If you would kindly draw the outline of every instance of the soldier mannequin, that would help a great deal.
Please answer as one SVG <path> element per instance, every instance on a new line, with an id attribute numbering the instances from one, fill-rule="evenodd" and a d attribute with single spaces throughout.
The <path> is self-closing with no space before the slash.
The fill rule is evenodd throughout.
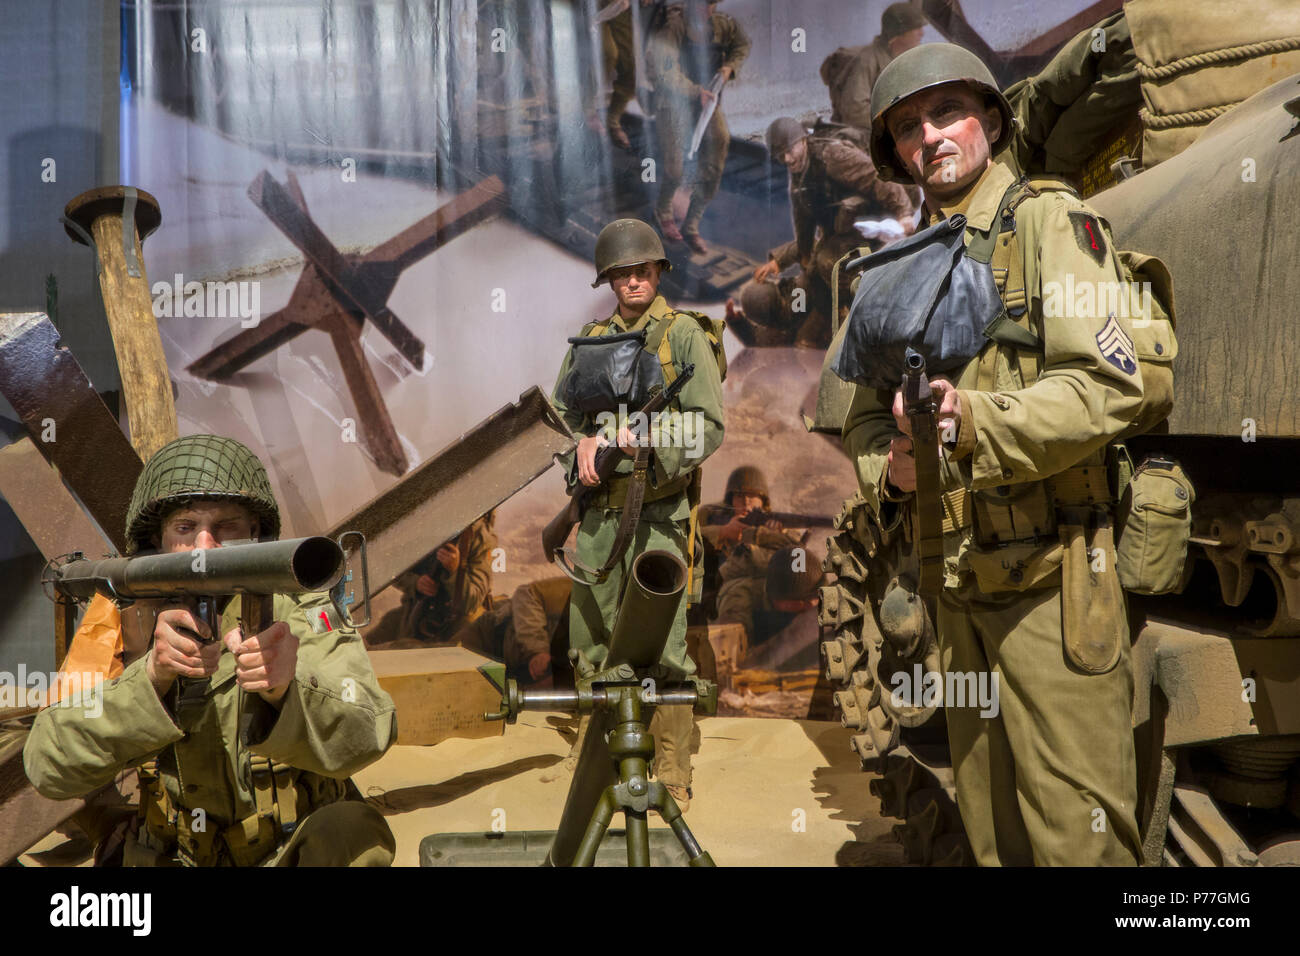
<path id="1" fill-rule="evenodd" d="M 925 24 L 924 15 L 912 4 L 900 2 L 889 5 L 882 15 L 881 31 L 868 46 L 841 47 L 828 56 L 820 68 L 821 79 L 827 85 L 832 107 L 831 122 L 854 126 L 865 131 L 871 127 L 871 96 L 874 85 L 882 70 L 896 57 L 920 44 Z"/>
<path id="2" fill-rule="evenodd" d="M 363 802 L 348 777 L 383 755 L 396 736 L 393 702 L 377 683 L 357 633 L 344 625 L 324 593 L 274 599 L 274 624 L 257 635 L 243 635 L 238 626 L 239 600 L 231 600 L 215 630 L 185 607 L 133 605 L 121 615 L 125 670 L 99 687 L 103 710 L 94 719 L 76 707 L 49 707 L 38 715 L 23 754 L 27 773 L 39 792 L 56 800 L 90 793 L 127 767 L 141 765 L 141 811 L 124 839 L 124 865 L 391 865 L 396 843 L 382 815 Z M 278 538 L 280 517 L 262 465 L 246 447 L 231 439 L 202 435 L 172 441 L 152 456 L 139 477 L 127 519 L 130 552 L 151 546 L 172 553 L 221 547 L 224 541 Z M 247 741 L 240 740 L 240 715 L 249 719 Z"/>
<path id="3" fill-rule="evenodd" d="M 571 648 L 580 650 L 597 666 L 606 655 L 626 577 L 635 556 L 646 550 L 665 549 L 687 561 L 693 490 L 701 463 L 720 445 L 724 433 L 720 372 L 707 335 L 693 318 L 674 312 L 657 292 L 662 269 L 671 268 L 655 230 L 639 220 L 622 219 L 605 226 L 596 243 L 596 285 L 608 280 L 619 304 L 611 316 L 586 328 L 583 335 L 600 336 L 645 329 L 651 336 L 665 321 L 672 362 L 678 371 L 692 363 L 696 370 L 673 403 L 682 415 L 651 428 L 650 479 L 632 543 L 603 583 L 592 586 L 574 583 L 568 622 Z M 592 414 L 571 410 L 562 392 L 574 358 L 571 347 L 560 369 L 552 402 L 579 441 L 567 468 L 569 482 L 596 486 L 595 456 L 598 449 L 613 440 L 632 456 L 636 451 L 636 438 L 625 424 L 615 430 L 599 425 Z M 693 722 L 690 706 L 658 707 L 650 727 L 656 741 L 655 772 L 681 806 L 687 805 L 691 771 L 689 744 Z M 594 497 L 577 531 L 577 558 L 589 567 L 600 567 L 610 553 L 622 512 L 620 489 L 625 488 L 633 463 L 627 458 L 620 465 L 610 485 Z M 699 600 L 697 573 L 694 593 L 683 600 L 659 663 L 682 676 L 697 670 L 686 649 L 686 603 Z M 688 420 L 703 427 L 691 442 L 682 432 Z"/>
<path id="4" fill-rule="evenodd" d="M 851 128 L 820 125 L 810 134 L 795 118 L 782 117 L 770 123 L 766 137 L 770 154 L 788 168 L 794 239 L 771 251 L 769 260 L 755 269 L 753 277 L 739 292 L 744 319 L 753 324 L 757 344 L 785 344 L 793 340 L 796 346 L 825 348 L 831 341 L 832 281 L 836 262 L 850 250 L 869 244 L 853 225 L 857 219 L 886 217 L 896 219 L 905 233 L 911 231 L 917 199 L 916 190 L 880 180 L 867 149 L 867 136 Z M 782 270 L 797 263 L 802 267 L 795 280 L 773 281 Z M 846 275 L 841 277 L 839 302 L 845 308 L 851 301 Z M 803 289 L 803 305 L 798 309 L 793 302 L 795 289 Z M 736 316 L 728 311 L 729 324 Z"/>
<path id="5" fill-rule="evenodd" d="M 720 104 L 713 114 L 698 151 L 689 207 L 679 231 L 673 210 L 673 198 L 684 177 L 684 166 L 697 119 L 714 96 L 708 86 L 717 70 L 732 79 L 750 51 L 750 40 L 734 18 L 716 11 L 717 1 L 687 0 L 684 5 L 670 5 L 663 23 L 653 31 L 649 43 L 649 57 L 655 84 L 654 110 L 659 150 L 660 187 L 655 212 L 664 240 L 686 243 L 697 255 L 708 251 L 698 231 L 705 210 L 720 186 L 731 138 Z"/>
<path id="6" fill-rule="evenodd" d="M 940 491 L 966 501 L 962 525 L 943 534 L 944 580 L 936 622 L 944 671 L 992 675 L 999 679 L 999 712 L 986 719 L 974 707 L 946 706 L 947 726 L 963 823 L 979 864 L 1133 865 L 1137 857 L 1136 778 L 1131 721 L 1132 677 L 1122 591 L 1111 559 L 1096 589 L 1116 661 L 1106 670 L 1079 667 L 1063 642 L 1062 582 L 1074 566 L 1056 533 L 1037 534 L 1039 524 L 1056 525 L 1065 472 L 1077 465 L 1102 465 L 1106 448 L 1136 416 L 1143 394 L 1138 366 L 1103 355 L 1097 336 L 1115 321 L 1107 316 L 1061 318 L 1044 313 L 1042 288 L 1071 274 L 1078 283 L 1122 281 L 1117 255 L 1102 242 L 1089 247 L 1075 221 L 1100 223 L 1072 193 L 1024 191 L 1014 217 L 1028 320 L 1042 342 L 1041 369 L 1028 386 L 1015 351 L 992 341 L 952 377 L 931 379 L 942 439 Z M 873 93 L 872 154 L 883 177 L 909 178 L 923 189 L 931 223 L 962 212 L 967 218 L 966 240 L 995 228 L 998 209 L 1017 177 L 992 157 L 1011 139 L 1011 113 L 987 68 L 971 53 L 949 44 L 931 44 L 902 55 L 883 71 Z M 916 471 L 900 396 L 857 386 L 842 435 L 868 505 L 886 522 L 915 489 Z M 1025 509 L 1041 510 L 1030 536 Z"/>

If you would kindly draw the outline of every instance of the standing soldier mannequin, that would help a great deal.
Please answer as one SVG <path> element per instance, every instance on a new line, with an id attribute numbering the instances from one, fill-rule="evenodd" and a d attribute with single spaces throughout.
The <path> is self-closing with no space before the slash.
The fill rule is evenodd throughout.
<path id="1" fill-rule="evenodd" d="M 820 124 L 810 133 L 794 118 L 782 117 L 770 123 L 767 133 L 768 151 L 789 169 L 789 190 L 795 238 L 770 252 L 770 259 L 755 270 L 752 280 L 741 289 L 740 298 L 745 320 L 754 324 L 758 344 L 793 344 L 804 347 L 825 348 L 831 341 L 832 282 L 836 262 L 850 250 L 869 244 L 853 225 L 859 219 L 891 218 L 899 221 L 902 230 L 910 232 L 919 194 L 899 184 L 881 181 L 868 151 L 868 138 L 853 128 Z M 846 275 L 840 276 L 839 304 L 845 308 L 852 301 Z M 780 271 L 798 262 L 802 272 L 792 280 L 776 281 Z"/>
<path id="2" fill-rule="evenodd" d="M 240 601 L 233 600 L 212 629 L 186 607 L 139 600 L 119 614 L 126 670 L 98 686 L 103 711 L 92 717 L 77 707 L 50 707 L 38 714 L 24 752 L 25 770 L 39 792 L 55 800 L 89 794 L 128 767 L 140 766 L 141 808 L 124 839 L 124 865 L 391 865 L 396 842 L 383 816 L 363 801 L 349 777 L 383 755 L 396 737 L 393 701 L 378 685 L 358 635 L 342 623 L 326 593 L 274 597 L 274 624 L 257 635 L 242 634 L 238 624 Z M 128 552 L 154 548 L 173 553 L 221 547 L 223 542 L 279 537 L 280 516 L 261 461 L 239 441 L 198 434 L 172 441 L 152 456 L 139 477 L 127 516 Z M 241 739 L 241 716 L 247 720 L 247 739 Z"/>
<path id="3" fill-rule="evenodd" d="M 974 252 L 999 245 L 1007 250 L 999 294 L 1024 336 L 991 338 L 951 378 L 930 378 L 941 441 L 939 486 L 943 500 L 942 581 L 936 624 L 944 672 L 997 678 L 998 712 L 983 718 L 977 706 L 945 706 L 960 814 L 979 864 L 1133 865 L 1139 852 L 1128 630 L 1109 529 L 1112 490 L 1087 483 L 1104 472 L 1107 447 L 1138 417 L 1145 396 L 1127 319 L 1104 315 L 1062 317 L 1043 307 L 1044 288 L 1068 278 L 1076 285 L 1125 282 L 1125 274 L 1099 220 L 1073 193 L 1046 183 L 1033 190 L 992 157 L 1010 141 L 1011 112 L 988 69 L 973 54 L 950 44 L 932 44 L 902 55 L 881 74 L 873 94 L 872 154 L 883 176 L 920 185 L 932 224 L 963 213 L 968 261 L 985 263 Z M 940 504 L 915 501 L 916 467 L 900 393 L 856 387 L 842 436 L 869 507 L 888 525 L 904 501 L 914 508 Z M 1088 551 L 1066 545 L 1081 508 L 1091 508 Z M 1078 626 L 1080 573 L 1087 593 L 1088 634 Z M 1106 566 L 1089 577 L 1088 560 L 1099 548 Z M 1081 640 L 1104 651 L 1080 653 Z M 999 276 L 997 252 L 990 267 Z"/>
<path id="4" fill-rule="evenodd" d="M 733 17 L 717 11 L 718 2 L 687 0 L 684 4 L 669 7 L 662 23 L 653 30 L 649 40 L 649 60 L 655 87 L 654 108 L 659 151 L 658 170 L 660 185 L 656 208 L 657 221 L 665 240 L 686 243 L 695 254 L 708 251 L 699 234 L 699 223 L 720 185 L 731 138 L 719 103 L 706 129 L 698 151 L 689 207 L 679 230 L 673 210 L 673 198 L 684 177 L 684 166 L 697 120 L 715 97 L 708 87 L 719 71 L 730 82 L 751 49 L 748 36 Z"/>
<path id="5" fill-rule="evenodd" d="M 722 442 L 724 425 L 720 375 L 714 342 L 694 314 L 674 311 L 657 291 L 662 270 L 672 268 L 652 227 L 638 220 L 622 219 L 607 225 L 598 236 L 595 253 L 596 285 L 608 280 L 618 302 L 610 317 L 584 327 L 582 337 L 601 337 L 646 330 L 645 349 L 677 374 L 689 363 L 696 369 L 670 407 L 681 414 L 665 416 L 650 432 L 651 452 L 643 507 L 630 545 L 604 581 L 592 586 L 574 582 L 569 619 L 570 648 L 581 650 L 596 667 L 604 660 L 628 573 L 637 554 L 661 548 L 679 556 L 689 566 L 699 553 L 692 513 L 699 501 L 700 465 Z M 598 447 L 615 442 L 632 456 L 637 452 L 636 437 L 626 425 L 598 424 L 598 410 L 576 411 L 569 386 L 575 348 L 571 347 L 563 360 L 552 401 L 579 442 L 566 465 L 568 483 L 596 486 L 595 457 Z M 614 477 L 594 495 L 577 531 L 577 559 L 589 568 L 600 568 L 612 552 L 634 464 L 630 457 L 621 462 Z M 650 727 L 656 741 L 655 772 L 681 806 L 688 804 L 691 768 L 689 742 L 694 721 L 690 706 L 658 706 Z M 686 606 L 699 600 L 698 574 L 692 574 L 692 588 L 682 603 L 659 663 L 681 676 L 693 674 L 697 667 L 686 652 Z"/>
<path id="6" fill-rule="evenodd" d="M 490 605 L 492 581 L 492 552 L 497 546 L 493 511 L 475 521 L 459 535 L 425 556 L 409 571 L 399 576 L 393 584 L 404 592 L 401 606 L 386 613 L 364 636 L 368 645 L 379 646 L 400 639 L 433 642 L 451 641 L 457 631 L 476 620 Z"/>
<path id="7" fill-rule="evenodd" d="M 820 75 L 828 89 L 832 106 L 831 122 L 856 126 L 865 131 L 871 127 L 871 99 L 873 88 L 881 72 L 894 58 L 919 45 L 926 21 L 920 11 L 910 3 L 900 2 L 889 5 L 882 15 L 881 32 L 871 43 L 863 46 L 838 48 L 821 64 Z"/>

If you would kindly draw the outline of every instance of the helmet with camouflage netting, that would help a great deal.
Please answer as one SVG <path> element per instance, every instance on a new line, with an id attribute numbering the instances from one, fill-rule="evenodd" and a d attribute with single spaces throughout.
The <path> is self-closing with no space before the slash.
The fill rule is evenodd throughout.
<path id="1" fill-rule="evenodd" d="M 165 512 L 195 499 L 232 501 L 246 506 L 259 521 L 259 538 L 266 540 L 277 538 L 280 531 L 280 515 L 264 466 L 253 452 L 237 440 L 214 435 L 191 435 L 174 440 L 157 451 L 145 465 L 137 481 L 127 514 L 126 528 L 128 554 L 153 547 L 153 538 L 159 536 Z"/>
<path id="2" fill-rule="evenodd" d="M 992 72 L 975 54 L 957 45 L 946 43 L 934 43 L 919 46 L 900 54 L 881 71 L 871 93 L 871 129 L 870 152 L 880 178 L 885 181 L 908 183 L 912 180 L 895 155 L 894 141 L 885 121 L 887 111 L 919 91 L 947 83 L 962 82 L 995 101 L 1001 117 L 1001 128 L 996 139 L 989 145 L 994 156 L 1011 142 L 1015 121 L 1008 101 L 998 88 Z"/>
<path id="3" fill-rule="evenodd" d="M 594 255 L 594 262 L 597 274 L 592 284 L 593 289 L 607 278 L 607 273 L 612 269 L 654 261 L 659 263 L 665 272 L 671 270 L 671 264 L 666 256 L 660 237 L 652 227 L 641 220 L 626 218 L 613 221 L 603 228 L 597 238 Z"/>

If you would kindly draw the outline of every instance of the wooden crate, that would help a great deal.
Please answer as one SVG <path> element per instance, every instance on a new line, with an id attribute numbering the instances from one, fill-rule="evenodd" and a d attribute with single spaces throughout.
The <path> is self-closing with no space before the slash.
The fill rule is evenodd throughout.
<path id="1" fill-rule="evenodd" d="M 504 665 L 458 646 L 367 651 L 379 684 L 394 699 L 398 720 L 398 744 L 431 745 L 450 738 L 481 738 L 502 735 L 506 722 L 483 720 L 484 713 L 499 711 L 501 697 L 500 684 L 504 684 Z"/>
<path id="2" fill-rule="evenodd" d="M 736 672 L 732 677 L 732 688 L 736 693 L 743 694 L 747 691 L 756 695 L 765 693 L 780 692 L 803 694 L 811 694 L 817 684 L 820 670 L 781 672 L 758 669 L 747 669 Z"/>

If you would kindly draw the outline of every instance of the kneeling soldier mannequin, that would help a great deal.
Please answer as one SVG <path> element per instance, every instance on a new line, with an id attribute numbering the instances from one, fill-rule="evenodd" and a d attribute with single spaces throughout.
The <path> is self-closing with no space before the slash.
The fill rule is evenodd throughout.
<path id="1" fill-rule="evenodd" d="M 997 715 L 982 717 L 980 705 L 944 703 L 962 821 L 979 864 L 1134 865 L 1139 851 L 1128 629 L 1109 531 L 1110 502 L 1104 480 L 1092 506 L 1077 493 L 1082 474 L 1104 474 L 1107 447 L 1136 419 L 1145 396 L 1127 319 L 1104 314 L 1063 317 L 1042 306 L 1050 282 L 1121 283 L 1126 276 L 1097 216 L 1062 185 L 1018 185 L 1015 173 L 992 158 L 1011 140 L 1012 115 L 990 72 L 973 54 L 949 44 L 931 44 L 903 53 L 882 72 L 873 92 L 872 156 L 883 176 L 921 186 L 931 226 L 963 214 L 966 254 L 977 263 L 976 243 L 1020 244 L 999 275 L 997 252 L 991 262 L 1001 300 L 1029 345 L 1018 348 L 991 338 L 948 379 L 930 378 L 941 439 L 939 489 L 945 505 L 937 627 L 944 674 L 988 675 L 997 680 Z M 916 466 L 900 393 L 857 386 L 842 437 L 868 503 L 886 524 L 903 501 L 915 508 Z M 1078 652 L 1077 575 L 1088 585 L 1088 558 L 1100 549 L 1104 564 L 1093 576 L 1091 605 L 1082 614 L 1106 652 L 1089 659 Z M 1091 506 L 1089 551 L 1066 546 L 1067 513 Z"/>
<path id="2" fill-rule="evenodd" d="M 650 455 L 644 503 L 629 546 L 601 584 L 574 583 L 568 624 L 571 648 L 581 650 L 597 668 L 605 658 L 631 563 L 641 552 L 663 549 L 680 557 L 689 566 L 701 553 L 692 515 L 699 502 L 700 465 L 723 441 L 723 411 L 720 371 L 710 336 L 694 314 L 674 311 L 658 293 L 661 271 L 670 267 L 657 233 L 643 221 L 624 219 L 609 224 L 598 236 L 595 253 L 596 283 L 608 281 L 617 299 L 617 308 L 609 317 L 583 328 L 584 339 L 645 331 L 650 363 L 675 375 L 692 363 L 695 372 L 673 401 L 670 414 L 649 428 Z M 566 384 L 575 361 L 573 345 L 563 360 L 552 401 L 580 443 L 567 464 L 569 483 L 598 484 L 594 465 L 597 449 L 613 441 L 634 457 L 638 439 L 626 425 L 616 427 L 599 412 L 576 410 Z M 611 481 L 594 496 L 577 531 L 577 559 L 590 568 L 599 568 L 613 551 L 633 469 L 630 457 L 621 463 Z M 655 773 L 684 810 L 689 800 L 692 715 L 690 706 L 658 706 L 650 727 L 656 741 Z M 687 598 L 683 600 L 659 663 L 681 677 L 696 672 L 686 645 L 686 604 L 698 602 L 700 575 L 697 566 Z"/>
<path id="3" fill-rule="evenodd" d="M 89 794 L 127 767 L 139 766 L 142 810 L 124 839 L 124 865 L 391 865 L 396 844 L 384 817 L 363 801 L 348 777 L 382 756 L 396 737 L 394 702 L 378 685 L 358 634 L 341 621 L 326 593 L 274 597 L 274 623 L 259 634 L 242 634 L 237 622 L 241 602 L 233 599 L 212 629 L 187 607 L 140 601 L 120 613 L 126 670 L 98 687 L 103 712 L 92 716 L 77 707 L 50 707 L 38 714 L 24 752 L 26 772 L 39 792 L 55 800 Z M 170 553 L 219 548 L 224 542 L 278 538 L 281 518 L 261 461 L 239 441 L 198 434 L 168 443 L 148 461 L 137 483 L 127 517 L 128 552 L 153 548 Z M 241 740 L 240 716 L 247 720 L 247 740 Z"/>

